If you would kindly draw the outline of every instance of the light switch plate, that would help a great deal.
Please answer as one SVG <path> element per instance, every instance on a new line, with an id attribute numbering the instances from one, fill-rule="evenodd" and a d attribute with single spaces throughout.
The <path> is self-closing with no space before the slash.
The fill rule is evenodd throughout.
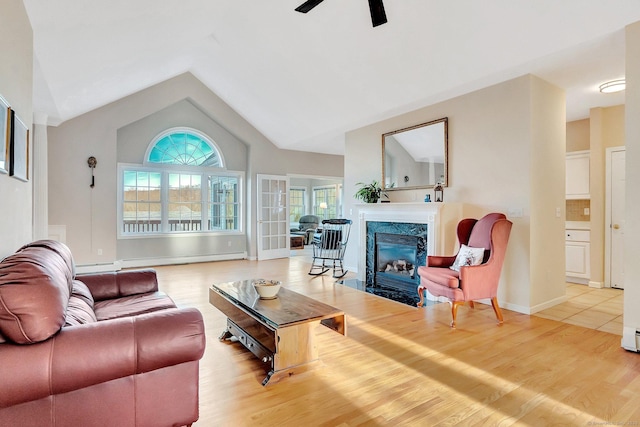
<path id="1" fill-rule="evenodd" d="M 521 208 L 510 208 L 508 211 L 508 217 L 515 218 L 519 218 L 523 216 L 523 209 Z"/>

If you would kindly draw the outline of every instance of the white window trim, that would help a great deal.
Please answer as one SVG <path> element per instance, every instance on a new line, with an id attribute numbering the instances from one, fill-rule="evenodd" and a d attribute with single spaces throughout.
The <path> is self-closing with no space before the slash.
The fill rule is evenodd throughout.
<path id="1" fill-rule="evenodd" d="M 217 235 L 244 235 L 246 204 L 244 191 L 245 181 L 245 171 L 233 171 L 216 168 L 178 165 L 156 164 L 151 163 L 145 164 L 117 163 L 117 239 L 140 239 L 174 237 L 208 236 Z M 238 189 L 238 197 L 240 208 L 238 214 L 238 230 L 215 230 L 194 232 L 174 231 L 170 232 L 164 231 L 153 233 L 139 233 L 131 234 L 122 232 L 123 218 L 123 176 L 125 170 L 131 170 L 161 173 L 162 185 L 162 210 L 166 211 L 167 198 L 165 192 L 169 189 L 166 180 L 169 173 L 201 174 L 203 176 L 202 185 L 203 196 L 202 203 L 206 205 L 209 201 L 208 191 L 204 191 L 204 186 L 208 186 L 207 175 L 238 177 L 239 182 Z M 162 216 L 163 230 L 166 230 L 167 217 Z"/>

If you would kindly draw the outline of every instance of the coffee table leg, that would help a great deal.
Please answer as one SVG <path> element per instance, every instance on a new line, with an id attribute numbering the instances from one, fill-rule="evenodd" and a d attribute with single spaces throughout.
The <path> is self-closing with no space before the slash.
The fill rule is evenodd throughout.
<path id="1" fill-rule="evenodd" d="M 274 373 L 274 371 L 272 370 L 270 370 L 265 378 L 262 382 L 262 386 L 266 386 L 269 381 Z"/>
<path id="2" fill-rule="evenodd" d="M 227 339 L 232 337 L 234 335 L 226 328 L 223 332 L 219 337 L 219 341 L 223 341 Z"/>

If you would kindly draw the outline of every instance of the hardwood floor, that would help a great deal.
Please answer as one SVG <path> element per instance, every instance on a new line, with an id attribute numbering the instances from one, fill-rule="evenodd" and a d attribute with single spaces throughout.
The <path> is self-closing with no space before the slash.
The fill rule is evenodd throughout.
<path id="1" fill-rule="evenodd" d="M 206 352 L 201 362 L 200 419 L 195 426 L 290 426 L 485 425 L 569 426 L 607 423 L 637 425 L 640 420 L 640 356 L 620 348 L 620 336 L 544 318 L 503 310 L 505 323 L 498 327 L 491 306 L 459 307 L 457 330 L 449 329 L 450 311 L 448 304 L 414 308 L 334 283 L 329 275 L 314 277 L 308 275 L 308 259 L 302 255 L 291 258 L 267 261 L 236 261 L 157 267 L 161 289 L 170 294 L 179 305 L 198 307 L 204 315 L 208 339 Z M 286 287 L 344 310 L 348 317 L 348 336 L 344 337 L 322 326 L 316 329 L 321 361 L 318 368 L 264 387 L 260 384 L 265 375 L 263 364 L 237 343 L 219 342 L 217 338 L 225 326 L 225 317 L 208 303 L 208 288 L 211 283 L 261 277 L 282 280 Z"/>

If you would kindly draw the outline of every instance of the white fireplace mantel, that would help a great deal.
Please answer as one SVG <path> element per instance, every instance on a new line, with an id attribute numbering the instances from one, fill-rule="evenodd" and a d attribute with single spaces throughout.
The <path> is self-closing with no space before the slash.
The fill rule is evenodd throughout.
<path id="1" fill-rule="evenodd" d="M 448 255 L 453 254 L 456 242 L 455 233 L 457 225 L 463 214 L 463 203 L 445 203 L 431 202 L 429 203 L 392 203 L 356 204 L 359 233 L 358 268 L 358 275 L 360 280 L 365 280 L 366 266 L 366 238 L 367 222 L 371 221 L 382 222 L 393 222 L 423 224 L 427 224 L 427 255 Z"/>

